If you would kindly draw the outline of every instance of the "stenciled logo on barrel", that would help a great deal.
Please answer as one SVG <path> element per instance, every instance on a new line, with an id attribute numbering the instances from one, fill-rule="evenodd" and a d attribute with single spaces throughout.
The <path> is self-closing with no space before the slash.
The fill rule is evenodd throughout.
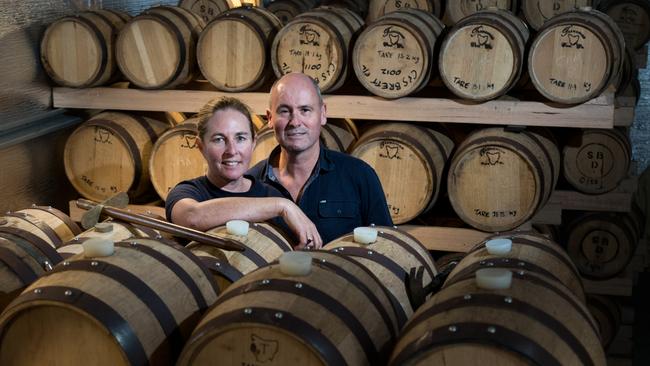
<path id="1" fill-rule="evenodd" d="M 505 150 L 494 147 L 489 147 L 485 148 L 482 148 L 479 153 L 480 157 L 480 164 L 484 166 L 489 166 L 504 165 L 504 162 L 502 160 L 502 156 L 506 154 Z"/>
<path id="2" fill-rule="evenodd" d="M 277 59 L 280 70 L 283 75 L 293 72 L 302 72 L 312 77 L 320 85 L 321 89 L 325 90 L 335 82 L 338 77 L 338 64 L 341 56 L 335 44 L 335 41 L 325 29 L 316 24 L 304 22 L 296 22 L 286 26 L 287 28 L 279 42 Z"/>
<path id="3" fill-rule="evenodd" d="M 475 27 L 471 30 L 470 35 L 471 42 L 470 43 L 470 47 L 477 48 L 483 48 L 490 51 L 493 47 L 491 43 L 495 38 L 493 34 L 485 29 L 481 24 L 480 26 Z"/>
<path id="4" fill-rule="evenodd" d="M 265 364 L 273 361 L 279 350 L 279 341 L 275 340 L 267 339 L 261 337 L 255 334 L 251 334 L 251 338 L 249 348 L 251 355 L 255 358 L 255 362 L 262 364 Z"/>
<path id="5" fill-rule="evenodd" d="M 424 52 L 409 30 L 397 25 L 382 25 L 373 27 L 363 37 L 361 49 L 358 53 L 358 59 L 362 75 L 358 75 L 366 87 L 372 90 L 387 92 L 395 91 L 405 94 L 419 87 L 425 65 Z"/>
<path id="6" fill-rule="evenodd" d="M 614 165 L 614 154 L 607 146 L 597 143 L 591 143 L 581 148 L 576 155 L 576 164 L 580 174 L 579 183 L 588 187 L 603 187 L 603 181 L 612 172 Z"/>
<path id="7" fill-rule="evenodd" d="M 583 42 L 586 38 L 585 34 L 576 27 L 572 25 L 568 25 L 561 30 L 560 38 L 562 39 L 561 43 L 561 47 L 566 48 L 584 49 Z"/>
<path id="8" fill-rule="evenodd" d="M 95 130 L 94 137 L 94 141 L 98 143 L 105 144 L 112 144 L 111 137 L 114 135 L 111 131 L 100 126 L 95 126 L 94 129 Z"/>
<path id="9" fill-rule="evenodd" d="M 581 251 L 582 255 L 579 256 L 577 263 L 583 268 L 587 268 L 592 273 L 599 273 L 606 269 L 606 265 L 614 260 L 617 255 L 625 255 L 625 253 L 619 253 L 620 249 L 618 240 L 615 235 L 608 231 L 604 230 L 593 230 L 588 233 L 581 242 Z"/>
<path id="10" fill-rule="evenodd" d="M 197 136 L 195 133 L 191 132 L 183 132 L 180 138 L 181 143 L 180 146 L 183 149 L 196 149 L 198 148 L 197 141 Z"/>

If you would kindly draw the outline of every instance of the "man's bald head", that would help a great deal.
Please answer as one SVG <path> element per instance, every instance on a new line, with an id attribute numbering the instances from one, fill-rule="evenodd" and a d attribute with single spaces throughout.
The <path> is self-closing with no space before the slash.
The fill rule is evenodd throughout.
<path id="1" fill-rule="evenodd" d="M 310 87 L 317 96 L 321 107 L 323 104 L 323 100 L 319 85 L 318 84 L 315 79 L 303 73 L 293 72 L 284 75 L 279 79 L 275 81 L 271 89 L 269 104 L 269 108 L 273 109 L 273 104 L 278 92 L 286 88 L 297 88 Z"/>

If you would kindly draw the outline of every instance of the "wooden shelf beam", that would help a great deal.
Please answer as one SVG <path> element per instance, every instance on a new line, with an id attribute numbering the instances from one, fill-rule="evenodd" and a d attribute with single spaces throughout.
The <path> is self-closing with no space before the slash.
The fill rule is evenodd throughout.
<path id="1" fill-rule="evenodd" d="M 500 100 L 478 103 L 462 100 L 435 98 L 423 98 L 407 97 L 396 100 L 389 100 L 374 96 L 332 95 L 324 95 L 330 117 L 388 121 L 434 122 L 485 124 L 585 128 L 612 128 L 614 124 L 614 97 L 608 92 L 583 104 L 572 106 L 567 106 L 550 103 L 510 100 Z M 107 109 L 119 110 L 197 112 L 205 102 L 213 98 L 226 95 L 240 98 L 250 105 L 254 114 L 265 114 L 268 103 L 268 93 L 231 93 L 195 90 L 149 90 L 110 88 L 105 87 L 85 89 L 58 88 L 53 88 L 53 106 L 59 108 Z"/>

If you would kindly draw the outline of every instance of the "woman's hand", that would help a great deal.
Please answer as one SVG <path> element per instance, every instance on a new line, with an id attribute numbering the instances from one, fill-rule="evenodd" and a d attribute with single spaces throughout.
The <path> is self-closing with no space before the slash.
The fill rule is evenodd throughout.
<path id="1" fill-rule="evenodd" d="M 298 245 L 294 248 L 299 249 L 319 249 L 324 245 L 315 225 L 295 203 L 287 199 L 283 199 L 282 217 L 289 227 L 295 234 L 299 241 Z"/>

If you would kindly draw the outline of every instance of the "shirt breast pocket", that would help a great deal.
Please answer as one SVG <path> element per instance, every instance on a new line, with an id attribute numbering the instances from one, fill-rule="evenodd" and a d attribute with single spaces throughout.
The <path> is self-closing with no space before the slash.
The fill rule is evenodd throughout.
<path id="1" fill-rule="evenodd" d="M 319 203 L 319 216 L 323 218 L 346 218 L 346 219 L 359 217 L 359 203 L 355 201 L 324 201 L 324 200 Z"/>

